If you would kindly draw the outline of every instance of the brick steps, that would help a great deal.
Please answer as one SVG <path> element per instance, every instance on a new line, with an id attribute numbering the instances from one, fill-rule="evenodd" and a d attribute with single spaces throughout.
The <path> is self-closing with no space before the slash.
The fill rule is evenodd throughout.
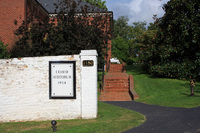
<path id="1" fill-rule="evenodd" d="M 129 92 L 129 76 L 125 73 L 119 73 L 113 72 L 115 73 L 109 73 L 105 76 L 104 80 L 105 78 L 104 87 L 104 91 L 111 92 L 111 91 L 114 92 L 114 91 L 119 92 Z"/>
<path id="2" fill-rule="evenodd" d="M 106 92 L 130 92 L 126 90 L 128 89 L 124 89 L 118 88 L 120 89 L 107 89 Z"/>
<path id="3" fill-rule="evenodd" d="M 129 76 L 126 72 L 125 74 L 124 64 L 110 64 L 110 68 L 107 74 L 107 75 L 104 76 L 104 86 L 102 91 L 101 89 L 101 93 L 99 99 L 101 101 L 131 101 L 135 99 L 140 98 L 134 90 L 134 84 L 132 75 Z"/>
<path id="4" fill-rule="evenodd" d="M 125 69 L 125 64 L 124 63 L 122 64 L 110 64 L 110 67 L 109 72 L 113 72 L 111 73 L 116 72 L 123 72 Z"/>
<path id="5" fill-rule="evenodd" d="M 132 99 L 129 93 L 130 92 L 119 92 L 113 91 L 115 92 L 101 92 L 101 94 L 99 98 L 99 101 L 132 101 Z"/>
<path id="6" fill-rule="evenodd" d="M 115 80 L 116 79 L 120 79 L 118 80 L 122 79 L 120 80 L 124 79 L 128 79 L 129 78 L 128 74 L 127 74 L 123 72 L 116 72 L 112 73 L 108 73 L 106 76 L 107 79 Z"/>

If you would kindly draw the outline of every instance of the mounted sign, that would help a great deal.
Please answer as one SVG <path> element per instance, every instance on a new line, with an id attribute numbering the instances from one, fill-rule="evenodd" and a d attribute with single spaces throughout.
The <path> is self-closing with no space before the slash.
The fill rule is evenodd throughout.
<path id="1" fill-rule="evenodd" d="M 50 88 L 49 91 L 50 99 L 76 99 L 76 72 L 75 70 L 76 66 L 76 62 L 74 61 L 50 61 L 49 64 L 49 84 Z"/>
<path id="2" fill-rule="evenodd" d="M 83 66 L 94 66 L 94 61 L 92 60 L 83 60 Z"/>

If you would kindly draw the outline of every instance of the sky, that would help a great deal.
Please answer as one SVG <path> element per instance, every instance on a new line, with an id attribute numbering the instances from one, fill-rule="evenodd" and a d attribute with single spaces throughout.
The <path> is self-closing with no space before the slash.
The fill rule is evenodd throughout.
<path id="1" fill-rule="evenodd" d="M 131 25 L 132 25 L 133 22 L 144 21 L 148 22 L 146 23 L 148 24 L 155 21 L 152 19 L 153 15 L 157 14 L 158 19 L 164 15 L 164 12 L 162 8 L 164 3 L 165 4 L 170 0 L 103 0 L 106 1 L 106 5 L 109 11 L 113 11 L 115 21 L 119 16 L 128 16 L 129 20 L 128 24 Z"/>

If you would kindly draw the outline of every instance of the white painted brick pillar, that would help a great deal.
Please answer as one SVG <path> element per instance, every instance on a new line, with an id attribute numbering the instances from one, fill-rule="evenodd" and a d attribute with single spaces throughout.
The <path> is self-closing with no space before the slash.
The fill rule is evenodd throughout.
<path id="1" fill-rule="evenodd" d="M 98 108 L 97 103 L 98 105 L 97 98 L 97 92 L 98 94 L 97 85 L 97 57 L 98 55 L 96 50 L 82 50 L 80 54 L 81 58 L 81 80 L 82 106 L 82 118 L 85 119 L 96 118 L 97 116 L 97 112 Z M 90 64 L 92 63 L 93 61 L 93 65 Z M 85 65 L 82 64 L 85 63 Z M 88 62 L 89 64 L 87 64 Z"/>

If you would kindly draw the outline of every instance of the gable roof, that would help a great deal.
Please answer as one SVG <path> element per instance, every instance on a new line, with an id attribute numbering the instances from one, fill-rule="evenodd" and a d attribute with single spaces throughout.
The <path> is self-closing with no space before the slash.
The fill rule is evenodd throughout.
<path id="1" fill-rule="evenodd" d="M 106 9 L 103 9 L 98 7 L 94 5 L 92 5 L 82 0 L 74 0 L 75 1 L 77 6 L 75 11 L 78 13 L 80 13 L 82 10 L 83 9 L 87 7 L 87 12 L 93 13 L 98 12 L 106 12 Z M 59 4 L 60 1 L 65 1 L 63 0 L 37 0 L 49 13 L 50 14 L 55 14 L 55 12 L 56 8 L 54 4 Z M 57 11 L 59 12 L 60 11 L 59 7 Z M 71 0 L 69 0 L 71 1 L 73 0 Z"/>

